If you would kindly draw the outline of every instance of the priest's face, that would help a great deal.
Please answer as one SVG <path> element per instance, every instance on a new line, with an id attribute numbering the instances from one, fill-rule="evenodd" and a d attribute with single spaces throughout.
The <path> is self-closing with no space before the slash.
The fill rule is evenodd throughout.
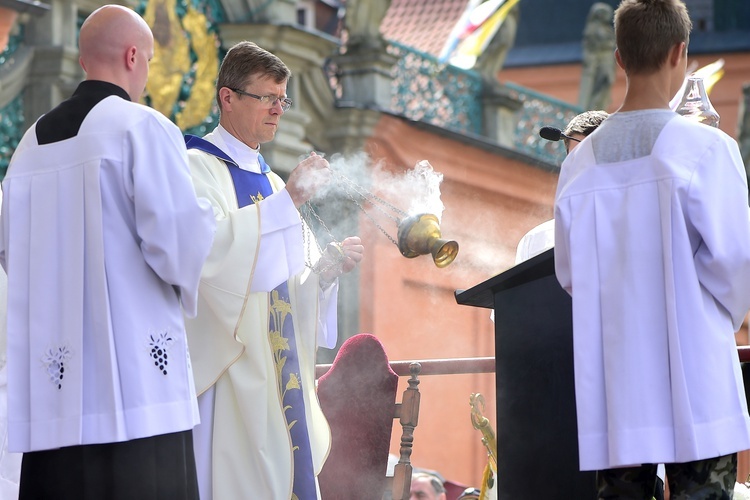
<path id="1" fill-rule="evenodd" d="M 279 83 L 268 77 L 251 77 L 242 89 L 230 89 L 224 86 L 220 91 L 220 97 L 222 104 L 222 110 L 220 122 L 225 129 L 242 142 L 252 148 L 256 148 L 262 143 L 271 141 L 275 136 L 281 116 L 284 112 L 282 105 L 282 99 L 286 98 L 287 80 Z"/>

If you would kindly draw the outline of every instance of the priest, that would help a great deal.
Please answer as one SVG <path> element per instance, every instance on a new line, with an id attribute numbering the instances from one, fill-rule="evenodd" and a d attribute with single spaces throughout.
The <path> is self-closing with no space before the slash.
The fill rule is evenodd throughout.
<path id="1" fill-rule="evenodd" d="M 202 421 L 196 429 L 196 456 L 202 500 L 217 500 L 246 498 L 314 500 L 319 497 L 317 479 L 330 445 L 330 432 L 315 395 L 315 359 L 317 346 L 334 347 L 337 339 L 336 318 L 337 276 L 354 269 L 364 253 L 359 237 L 349 237 L 320 254 L 310 229 L 302 222 L 298 209 L 330 180 L 331 172 L 327 160 L 313 152 L 292 171 L 286 183 L 272 171 L 260 153 L 261 144 L 273 139 L 283 114 L 292 104 L 286 93 L 290 71 L 278 57 L 250 42 L 241 42 L 229 49 L 218 73 L 216 94 L 220 112 L 220 125 L 204 138 L 187 137 L 191 170 L 197 193 L 211 200 L 218 225 L 215 242 L 202 273 L 197 317 L 187 322 Z"/>

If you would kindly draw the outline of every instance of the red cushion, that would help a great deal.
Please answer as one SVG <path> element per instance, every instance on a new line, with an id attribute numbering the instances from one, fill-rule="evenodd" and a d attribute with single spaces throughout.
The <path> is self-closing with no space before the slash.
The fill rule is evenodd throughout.
<path id="1" fill-rule="evenodd" d="M 390 368 L 386 354 L 380 341 L 372 334 L 358 334 L 348 339 L 341 347 L 330 370 L 318 380 L 318 396 L 323 412 L 330 424 L 332 435 L 332 448 L 319 478 L 322 500 L 332 500 L 354 498 L 361 500 L 381 500 L 385 489 L 385 479 L 394 415 L 398 377 Z"/>

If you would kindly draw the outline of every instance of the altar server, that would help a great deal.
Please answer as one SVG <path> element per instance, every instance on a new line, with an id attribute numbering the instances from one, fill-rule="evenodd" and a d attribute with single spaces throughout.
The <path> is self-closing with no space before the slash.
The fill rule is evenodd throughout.
<path id="1" fill-rule="evenodd" d="M 555 203 L 555 263 L 558 282 L 572 295 L 575 380 L 581 470 L 597 470 L 599 498 L 652 498 L 658 463 L 665 463 L 671 498 L 710 499 L 731 498 L 737 474 L 737 451 L 750 448 L 750 423 L 734 337 L 750 306 L 750 223 L 746 177 L 737 143 L 722 131 L 677 115 L 668 106 L 684 79 L 691 21 L 681 0 L 622 0 L 615 14 L 616 60 L 626 73 L 627 89 L 622 106 L 576 147 L 562 165 Z"/>
<path id="2" fill-rule="evenodd" d="M 198 499 L 191 431 L 199 420 L 182 314 L 195 315 L 199 274 L 212 242 L 215 223 L 208 203 L 198 201 L 190 179 L 183 139 L 178 128 L 157 112 L 137 102 L 144 89 L 153 52 L 153 36 L 147 24 L 133 10 L 109 4 L 94 11 L 82 25 L 79 37 L 80 63 L 87 76 L 70 98 L 40 118 L 24 135 L 12 159 L 4 182 L 0 237 L 0 261 L 8 274 L 9 449 L 23 453 L 20 490 L 20 499 L 118 500 L 179 498 Z"/>
<path id="3" fill-rule="evenodd" d="M 190 164 L 197 193 L 211 200 L 218 224 L 216 239 L 202 274 L 197 317 L 187 323 L 201 411 L 201 424 L 196 429 L 196 451 L 202 500 L 246 499 L 313 500 L 320 497 L 316 481 L 330 446 L 330 432 L 315 395 L 315 359 L 317 346 L 334 347 L 337 339 L 336 316 L 337 276 L 352 270 L 362 258 L 363 248 L 359 237 L 350 237 L 328 248 L 321 258 L 311 230 L 302 222 L 298 209 L 331 179 L 327 160 L 313 152 L 293 169 L 286 183 L 268 167 L 260 152 L 261 144 L 273 140 L 282 117 L 292 104 L 286 93 L 290 71 L 278 57 L 250 42 L 239 42 L 228 51 L 219 71 L 216 94 L 220 112 L 220 125 L 204 138 L 188 137 Z"/>

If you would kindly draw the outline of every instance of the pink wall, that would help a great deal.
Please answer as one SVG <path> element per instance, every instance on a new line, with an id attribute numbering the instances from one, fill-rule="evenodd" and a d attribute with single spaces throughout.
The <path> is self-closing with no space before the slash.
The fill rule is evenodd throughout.
<path id="1" fill-rule="evenodd" d="M 441 190 L 444 209 L 441 225 L 443 237 L 457 241 L 461 247 L 457 259 L 446 268 L 438 269 L 428 255 L 406 260 L 396 246 L 367 221 L 361 223 L 367 254 L 361 270 L 361 331 L 372 333 L 381 338 L 391 361 L 484 356 L 494 356 L 494 327 L 489 317 L 490 310 L 458 305 L 454 297 L 454 290 L 469 288 L 513 266 L 516 245 L 523 234 L 537 224 L 551 218 L 556 175 L 501 156 L 419 130 L 396 118 L 383 117 L 368 145 L 370 156 L 383 160 L 394 169 L 410 169 L 420 160 L 428 160 L 436 171 L 445 175 Z M 476 391 L 484 394 L 487 401 L 487 417 L 495 422 L 494 374 L 423 376 L 420 385 L 422 396 L 419 424 L 416 430 L 412 462 L 415 466 L 437 470 L 449 479 L 469 485 L 479 485 L 487 454 L 481 442 L 481 434 L 471 426 L 469 396 Z M 397 454 L 399 435 L 395 434 L 391 452 Z M 401 390 L 405 389 L 406 378 L 401 380 Z"/>

